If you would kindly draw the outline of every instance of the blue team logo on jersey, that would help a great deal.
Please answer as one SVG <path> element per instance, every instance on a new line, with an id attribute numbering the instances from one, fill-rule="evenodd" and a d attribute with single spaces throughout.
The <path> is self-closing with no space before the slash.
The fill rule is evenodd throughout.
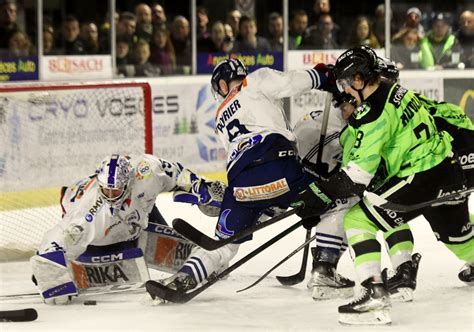
<path id="1" fill-rule="evenodd" d="M 218 223 L 216 229 L 216 235 L 219 237 L 224 239 L 234 235 L 235 232 L 228 229 L 226 225 L 227 218 L 231 211 L 230 209 L 225 209 L 221 214 L 219 218 Z"/>
<path id="2" fill-rule="evenodd" d="M 93 220 L 93 215 L 89 213 L 85 215 L 85 220 L 88 222 L 92 222 Z"/>

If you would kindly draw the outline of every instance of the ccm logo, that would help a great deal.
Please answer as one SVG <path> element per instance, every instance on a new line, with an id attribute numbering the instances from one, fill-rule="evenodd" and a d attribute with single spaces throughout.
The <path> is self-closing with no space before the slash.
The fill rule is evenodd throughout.
<path id="1" fill-rule="evenodd" d="M 96 263 L 102 263 L 111 262 L 119 260 L 123 260 L 123 254 L 121 253 L 117 254 L 116 254 L 101 256 L 91 257 L 91 262 Z"/>
<path id="2" fill-rule="evenodd" d="M 287 150 L 285 151 L 280 151 L 278 152 L 278 156 L 281 157 L 293 156 L 295 155 L 295 151 L 293 150 Z"/>

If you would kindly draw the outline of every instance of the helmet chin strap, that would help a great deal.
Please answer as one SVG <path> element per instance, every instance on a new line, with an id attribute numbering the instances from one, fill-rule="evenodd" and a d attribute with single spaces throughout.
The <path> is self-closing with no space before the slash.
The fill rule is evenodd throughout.
<path id="1" fill-rule="evenodd" d="M 361 89 L 357 89 L 352 85 L 351 84 L 351 88 L 355 90 L 358 94 L 362 103 L 363 101 L 364 103 L 365 99 L 362 92 L 365 88 L 367 85 L 368 81 L 366 80 L 365 79 L 363 87 Z"/>

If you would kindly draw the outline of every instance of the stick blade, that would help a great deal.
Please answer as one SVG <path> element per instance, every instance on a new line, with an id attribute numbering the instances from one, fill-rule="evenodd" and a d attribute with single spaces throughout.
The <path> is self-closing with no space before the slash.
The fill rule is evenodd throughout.
<path id="1" fill-rule="evenodd" d="M 196 244 L 204 249 L 209 250 L 214 250 L 220 247 L 221 245 L 220 241 L 211 238 L 204 234 L 181 218 L 175 218 L 172 223 L 174 229 L 180 234 L 187 239 Z"/>
<path id="2" fill-rule="evenodd" d="M 195 296 L 190 296 L 192 293 L 185 293 L 179 292 L 164 285 L 158 282 L 152 280 L 146 281 L 146 288 L 147 292 L 151 295 L 153 299 L 157 297 L 166 301 L 177 303 L 185 303 L 192 299 Z"/>
<path id="3" fill-rule="evenodd" d="M 299 273 L 291 276 L 276 276 L 277 279 L 282 285 L 287 286 L 292 286 L 302 282 L 304 279 L 304 275 L 302 275 Z"/>
<path id="4" fill-rule="evenodd" d="M 25 308 L 27 309 L 14 310 L 4 311 L 0 311 L 0 321 L 5 322 L 24 322 L 33 321 L 37 319 L 38 315 L 37 311 L 35 309 L 31 308 Z"/>

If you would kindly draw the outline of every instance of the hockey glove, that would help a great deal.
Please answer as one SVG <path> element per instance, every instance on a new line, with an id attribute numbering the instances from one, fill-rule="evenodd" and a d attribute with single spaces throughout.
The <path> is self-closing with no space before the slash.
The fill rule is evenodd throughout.
<path id="1" fill-rule="evenodd" d="M 327 78 L 326 79 L 320 87 L 321 90 L 327 91 L 334 94 L 339 93 L 340 93 L 337 87 L 335 74 L 334 73 L 334 66 L 332 65 L 327 65 L 323 63 L 318 63 L 314 68 L 319 74 L 320 76 L 323 75 Z"/>
<path id="2" fill-rule="evenodd" d="M 311 229 L 314 227 L 321 221 L 320 216 L 313 216 L 315 217 L 306 218 L 302 220 L 302 224 L 305 229 Z"/>
<path id="3" fill-rule="evenodd" d="M 294 202 L 289 205 L 295 208 L 299 208 L 297 215 L 303 219 L 312 218 L 310 217 L 319 216 L 323 214 L 332 206 L 333 202 L 331 198 L 330 198 L 318 188 L 317 184 L 313 181 L 304 191 L 300 192 L 297 198 Z"/>

